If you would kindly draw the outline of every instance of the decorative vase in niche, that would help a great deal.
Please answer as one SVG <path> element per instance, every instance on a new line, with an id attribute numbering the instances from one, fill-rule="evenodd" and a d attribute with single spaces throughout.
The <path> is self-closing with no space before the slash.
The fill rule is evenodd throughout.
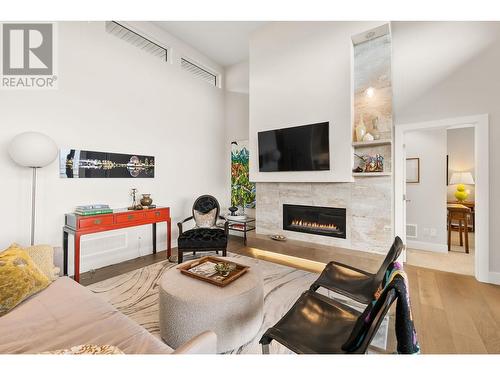
<path id="1" fill-rule="evenodd" d="M 149 196 L 152 194 L 142 194 L 142 199 L 140 200 L 140 204 L 145 207 L 149 207 L 152 203 L 153 201 L 151 197 Z"/>
<path id="2" fill-rule="evenodd" d="M 366 133 L 366 129 L 363 118 L 363 114 L 360 115 L 360 120 L 358 124 L 355 129 L 356 137 L 357 142 L 362 141 Z"/>

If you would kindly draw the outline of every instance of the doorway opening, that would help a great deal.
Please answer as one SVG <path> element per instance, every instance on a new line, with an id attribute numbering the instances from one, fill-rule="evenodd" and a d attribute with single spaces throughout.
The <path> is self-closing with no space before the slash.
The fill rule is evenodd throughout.
<path id="1" fill-rule="evenodd" d="M 405 260 L 410 264 L 452 272 L 473 275 L 480 281 L 489 281 L 489 214 L 488 203 L 489 199 L 488 164 L 488 115 L 480 115 L 460 118 L 409 124 L 396 126 L 395 135 L 395 231 L 403 240 L 406 245 Z"/>

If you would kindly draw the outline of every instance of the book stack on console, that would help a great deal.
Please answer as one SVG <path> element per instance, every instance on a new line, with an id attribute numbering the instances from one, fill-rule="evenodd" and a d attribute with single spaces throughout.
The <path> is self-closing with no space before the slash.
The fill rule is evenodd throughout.
<path id="1" fill-rule="evenodd" d="M 85 216 L 99 215 L 111 213 L 114 211 L 108 206 L 110 205 L 102 204 L 96 204 L 94 205 L 89 205 L 77 206 L 75 210 L 75 214 Z"/>

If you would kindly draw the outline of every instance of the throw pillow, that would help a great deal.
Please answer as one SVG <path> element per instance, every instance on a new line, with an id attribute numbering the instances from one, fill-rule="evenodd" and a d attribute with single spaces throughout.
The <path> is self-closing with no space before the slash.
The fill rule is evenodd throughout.
<path id="1" fill-rule="evenodd" d="M 217 208 L 215 208 L 205 213 L 203 213 L 199 211 L 195 210 L 194 211 L 194 218 L 196 225 L 196 227 L 201 228 L 212 228 L 216 225 L 216 220 Z"/>
<path id="2" fill-rule="evenodd" d="M 46 245 L 34 245 L 36 246 L 31 246 L 24 249 L 38 267 L 47 277 L 50 281 L 54 281 L 59 277 L 60 269 L 54 265 L 54 250 L 52 246 Z"/>
<path id="3" fill-rule="evenodd" d="M 24 300 L 36 293 L 44 289 L 50 284 L 49 280 L 35 264 L 26 252 L 15 245 L 12 246 L 0 253 L 0 316 L 4 315 Z"/>
<path id="4" fill-rule="evenodd" d="M 44 352 L 40 354 L 70 354 L 74 355 L 87 354 L 95 355 L 108 354 L 106 355 L 113 354 L 125 354 L 121 350 L 114 346 L 110 345 L 98 345 L 89 344 L 85 345 L 80 345 L 72 347 L 69 349 L 63 349 L 51 351 Z"/>

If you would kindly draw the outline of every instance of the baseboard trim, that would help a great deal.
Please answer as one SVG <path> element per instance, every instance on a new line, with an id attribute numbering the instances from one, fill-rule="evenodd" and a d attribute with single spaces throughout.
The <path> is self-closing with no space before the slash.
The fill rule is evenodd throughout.
<path id="1" fill-rule="evenodd" d="M 427 251 L 432 252 L 447 253 L 448 249 L 446 244 L 440 244 L 432 243 L 421 241 L 417 241 L 407 240 L 407 245 L 406 243 L 407 248 L 411 248 L 414 249 Z"/>
<path id="2" fill-rule="evenodd" d="M 489 274 L 488 282 L 493 284 L 500 285 L 500 272 L 494 272 L 490 271 Z"/>

